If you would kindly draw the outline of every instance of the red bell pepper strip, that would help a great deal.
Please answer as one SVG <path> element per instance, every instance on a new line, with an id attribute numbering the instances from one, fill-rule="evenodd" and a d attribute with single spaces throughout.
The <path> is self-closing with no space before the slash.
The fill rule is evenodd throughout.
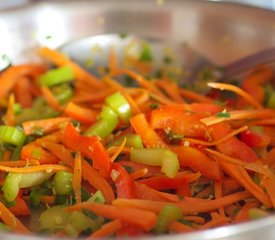
<path id="1" fill-rule="evenodd" d="M 154 176 L 149 178 L 143 179 L 139 181 L 138 182 L 146 185 L 156 190 L 160 190 L 177 189 L 181 187 L 183 185 L 191 182 L 194 181 L 200 177 L 202 175 L 199 173 L 179 173 L 176 177 L 172 178 L 169 178 L 163 175 Z"/>
<path id="2" fill-rule="evenodd" d="M 135 186 L 134 181 L 125 169 L 124 167 L 117 163 L 113 162 L 112 165 L 112 169 L 118 172 L 118 176 L 115 180 L 115 184 L 117 191 L 117 197 L 120 198 L 135 198 Z"/>
<path id="3" fill-rule="evenodd" d="M 257 160 L 257 156 L 253 150 L 247 145 L 236 137 L 233 137 L 223 142 L 216 145 L 216 148 L 222 153 L 230 157 L 236 158 L 242 160 L 246 162 L 253 162 Z M 223 123 L 219 124 L 216 124 L 211 126 L 211 135 L 214 141 L 217 140 L 226 135 L 231 131 L 231 129 L 230 125 Z"/>
<path id="4" fill-rule="evenodd" d="M 107 151 L 103 145 L 100 141 L 98 137 L 94 136 L 90 136 L 90 137 L 80 135 L 71 123 L 68 123 L 65 128 L 62 141 L 66 147 L 67 147 L 74 151 L 78 151 L 93 161 L 93 167 L 98 170 L 101 175 L 105 178 L 109 177 L 110 176 L 111 166 L 110 158 Z"/>
<path id="5" fill-rule="evenodd" d="M 15 205 L 13 205 L 13 206 L 9 208 L 12 213 L 16 216 L 29 216 L 30 214 L 30 210 L 27 204 L 24 199 L 20 198 L 22 197 L 17 196 L 15 200 Z"/>
<path id="6" fill-rule="evenodd" d="M 248 146 L 253 148 L 264 147 L 268 146 L 271 140 L 270 137 L 269 137 L 266 135 L 254 132 L 250 130 L 245 130 L 247 131 L 241 132 L 240 137 L 241 141 L 248 145 Z"/>
<path id="7" fill-rule="evenodd" d="M 207 115 L 200 113 L 202 114 L 191 113 L 181 109 L 181 106 L 178 107 L 174 106 L 170 107 L 171 106 L 163 106 L 165 107 L 160 107 L 152 111 L 150 117 L 150 126 L 154 129 L 170 129 L 174 133 L 180 134 L 189 137 L 195 137 L 204 138 L 206 130 L 206 125 L 199 120 Z"/>
<path id="8" fill-rule="evenodd" d="M 195 171 L 199 171 L 202 175 L 210 178 L 211 179 L 218 180 L 222 180 L 223 176 L 222 171 L 221 171 L 219 166 L 216 161 L 212 160 L 205 154 L 197 149 L 192 147 L 178 146 L 171 146 L 170 149 L 175 152 L 178 156 L 180 166 L 184 166 L 189 167 Z"/>

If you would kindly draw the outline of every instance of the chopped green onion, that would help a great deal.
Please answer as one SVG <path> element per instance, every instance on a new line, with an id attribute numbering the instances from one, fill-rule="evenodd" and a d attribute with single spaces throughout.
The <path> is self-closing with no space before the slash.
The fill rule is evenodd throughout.
<path id="1" fill-rule="evenodd" d="M 153 58 L 150 45 L 148 43 L 144 43 L 143 46 L 139 59 L 140 61 L 149 62 L 153 60 Z"/>
<path id="2" fill-rule="evenodd" d="M 125 122 L 128 122 L 132 114 L 131 108 L 129 104 L 125 98 L 120 92 L 117 92 L 107 97 L 105 101 L 108 106 Z"/>
<path id="3" fill-rule="evenodd" d="M 57 85 L 63 83 L 71 81 L 74 79 L 74 74 L 72 68 L 68 66 L 64 66 L 64 67 L 57 68 L 49 71 L 39 77 L 39 83 L 43 86 L 47 86 L 49 87 Z"/>
<path id="4" fill-rule="evenodd" d="M 167 231 L 169 224 L 173 222 L 174 221 L 181 219 L 182 215 L 182 211 L 179 207 L 171 205 L 168 205 L 164 207 L 163 208 L 160 212 L 157 219 L 157 223 L 154 228 L 153 231 L 157 234 L 165 233 Z"/>
<path id="5" fill-rule="evenodd" d="M 215 115 L 218 117 L 225 118 L 229 118 L 230 117 L 230 113 L 226 112 L 220 112 Z"/>
<path id="6" fill-rule="evenodd" d="M 23 131 L 15 127 L 3 125 L 1 126 L 0 127 L 0 141 L 2 141 L 4 143 L 9 143 L 17 146 L 21 145 L 25 142 L 26 136 Z"/>
<path id="7" fill-rule="evenodd" d="M 72 180 L 73 174 L 69 172 L 65 171 L 60 171 L 56 173 L 53 179 L 53 187 L 56 193 L 56 194 L 63 195 L 68 195 L 72 193 L 73 189 L 72 184 Z"/>
<path id="8" fill-rule="evenodd" d="M 161 166 L 161 172 L 162 172 L 168 177 L 172 178 L 176 176 L 178 172 L 179 166 L 179 162 L 176 154 L 173 152 L 166 149 L 146 148 L 148 149 L 131 149 L 130 156 L 130 160 L 134 162 L 153 166 Z"/>

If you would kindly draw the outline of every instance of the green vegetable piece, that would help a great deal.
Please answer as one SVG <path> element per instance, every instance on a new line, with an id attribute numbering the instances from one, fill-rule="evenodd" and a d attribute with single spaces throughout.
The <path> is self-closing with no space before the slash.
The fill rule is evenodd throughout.
<path id="1" fill-rule="evenodd" d="M 104 204 L 106 201 L 104 197 L 104 196 L 100 190 L 98 190 L 86 201 L 89 202 L 93 202 L 100 203 Z"/>
<path id="2" fill-rule="evenodd" d="M 9 232 L 11 229 L 6 225 L 4 223 L 0 222 L 0 232 Z"/>
<path id="3" fill-rule="evenodd" d="M 121 145 L 121 144 L 124 140 L 125 137 L 126 139 L 125 147 L 126 146 L 132 148 L 143 148 L 143 146 L 141 138 L 139 135 L 131 133 L 126 133 L 128 134 L 125 134 L 116 138 L 107 145 L 112 146 L 117 146 Z"/>
<path id="4" fill-rule="evenodd" d="M 49 71 L 39 77 L 39 82 L 42 86 L 46 86 L 50 87 L 63 83 L 71 81 L 74 79 L 74 74 L 72 68 L 68 66 L 64 66 L 64 67 L 57 68 Z"/>
<path id="5" fill-rule="evenodd" d="M 220 112 L 215 115 L 218 117 L 225 118 L 229 118 L 230 117 L 230 113 L 226 112 Z"/>
<path id="6" fill-rule="evenodd" d="M 13 110 L 16 115 L 20 113 L 21 113 L 22 109 L 22 106 L 18 103 L 14 103 L 13 106 Z"/>
<path id="7" fill-rule="evenodd" d="M 9 143 L 17 146 L 21 145 L 25 142 L 26 136 L 23 131 L 15 127 L 10 126 L 6 126 L 2 125 L 1 127 L 0 125 L 0 141 L 2 141 L 4 143 Z"/>
<path id="8" fill-rule="evenodd" d="M 72 193 L 73 189 L 72 184 L 72 180 L 73 174 L 69 172 L 65 171 L 60 171 L 56 173 L 53 179 L 53 187 L 56 193 L 56 194 L 63 195 L 68 195 Z"/>
<path id="9" fill-rule="evenodd" d="M 275 91 L 273 91 L 270 95 L 267 102 L 267 107 L 270 108 L 275 109 Z"/>
<path id="10" fill-rule="evenodd" d="M 160 212 L 157 219 L 157 223 L 154 228 L 153 231 L 157 234 L 165 233 L 167 231 L 169 224 L 173 222 L 174 221 L 181 219 L 182 215 L 182 211 L 179 207 L 170 205 L 168 205 L 164 207 L 163 208 Z"/>
<path id="11" fill-rule="evenodd" d="M 108 106 L 125 122 L 127 123 L 132 115 L 131 107 L 125 98 L 120 92 L 117 92 L 107 97 L 105 101 Z"/>
<path id="12" fill-rule="evenodd" d="M 10 171 L 6 177 L 4 183 L 2 187 L 2 191 L 4 192 L 4 196 L 7 201 L 14 201 L 16 197 L 18 194 L 20 188 L 26 188 L 38 185 L 42 183 L 46 180 L 50 178 L 52 175 L 52 173 L 43 172 L 29 173 L 23 174 L 15 173 L 11 173 Z"/>
<path id="13" fill-rule="evenodd" d="M 148 148 L 146 149 L 131 149 L 130 156 L 130 160 L 134 162 L 153 166 L 161 166 L 161 171 L 168 177 L 172 178 L 176 176 L 179 168 L 179 162 L 176 154 L 173 152 L 166 149 Z"/>
<path id="14" fill-rule="evenodd" d="M 266 211 L 258 208 L 253 208 L 249 210 L 248 213 L 249 217 L 252 219 L 257 219 L 269 216 L 271 214 Z"/>
<path id="15" fill-rule="evenodd" d="M 30 197 L 29 201 L 30 199 L 30 206 L 33 207 L 38 207 L 40 204 L 41 200 L 41 196 L 40 192 L 36 189 L 33 189 L 30 194 L 29 197 Z"/>
<path id="16" fill-rule="evenodd" d="M 90 126 L 84 133 L 85 136 L 90 136 L 94 135 L 99 137 L 102 139 L 103 139 L 111 134 L 111 133 L 116 127 L 118 123 L 118 117 L 116 113 L 109 107 L 105 105 L 104 105 L 99 115 L 97 122 Z"/>
<path id="17" fill-rule="evenodd" d="M 77 237 L 83 231 L 89 228 L 90 228 L 94 230 L 98 228 L 97 224 L 91 219 L 81 212 L 68 212 L 63 209 L 67 206 L 63 205 L 58 205 L 47 209 L 47 210 L 42 213 L 39 219 L 40 229 L 46 229 L 50 231 L 51 232 L 55 232 L 59 230 L 62 230 L 67 234 L 72 237 Z"/>
<path id="18" fill-rule="evenodd" d="M 73 91 L 71 87 L 68 83 L 65 83 L 54 87 L 51 89 L 53 94 L 57 100 L 60 104 L 63 104 L 67 102 L 71 99 L 73 95 Z"/>
<path id="19" fill-rule="evenodd" d="M 141 61 L 148 62 L 152 61 L 153 59 L 151 48 L 149 44 L 148 43 L 144 43 L 143 46 L 140 56 L 139 60 Z"/>

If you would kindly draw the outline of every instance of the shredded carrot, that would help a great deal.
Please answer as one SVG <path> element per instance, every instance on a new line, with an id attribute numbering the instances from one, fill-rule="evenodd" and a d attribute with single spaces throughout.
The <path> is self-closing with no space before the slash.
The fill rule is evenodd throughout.
<path id="1" fill-rule="evenodd" d="M 1 166 L 0 164 L 0 171 L 18 173 L 26 173 L 39 172 L 43 171 L 48 172 L 67 171 L 72 172 L 71 168 L 62 165 L 54 164 L 44 164 L 42 165 L 36 165 L 24 167 L 13 167 Z"/>
<path id="2" fill-rule="evenodd" d="M 119 230 L 122 226 L 122 224 L 120 220 L 119 219 L 115 219 L 105 224 L 99 229 L 92 233 L 90 237 L 86 238 L 89 239 L 108 237 L 110 236 Z"/>
<path id="3" fill-rule="evenodd" d="M 72 183 L 75 195 L 76 202 L 77 204 L 81 202 L 81 191 L 82 167 L 82 160 L 81 156 L 79 152 L 77 152 L 75 157 L 74 159 L 74 163 L 73 176 Z"/>
<path id="4" fill-rule="evenodd" d="M 215 181 L 214 183 L 215 199 L 221 198 L 222 196 L 222 183 L 219 181 Z M 221 216 L 225 216 L 224 207 L 223 209 L 222 207 L 218 209 L 219 213 Z"/>
<path id="5" fill-rule="evenodd" d="M 35 160 L 29 160 L 27 161 L 23 160 L 20 160 L 16 161 L 0 161 L 0 166 L 13 167 L 25 167 L 35 165 L 39 165 L 39 161 Z"/>
<path id="6" fill-rule="evenodd" d="M 220 83 L 211 82 L 207 84 L 209 87 L 222 90 L 222 91 L 225 90 L 231 91 L 237 94 L 243 98 L 249 104 L 257 109 L 259 109 L 264 108 L 248 94 L 245 91 L 238 87 L 231 84 L 221 83 Z"/>
<path id="7" fill-rule="evenodd" d="M 227 217 L 219 215 L 220 214 L 214 213 L 212 215 L 212 220 L 206 223 L 199 228 L 200 230 L 207 229 L 217 226 L 220 226 L 221 225 L 229 222 L 229 219 Z"/>
<path id="8" fill-rule="evenodd" d="M 40 88 L 42 89 L 41 90 L 42 94 L 49 105 L 50 106 L 54 109 L 58 111 L 61 111 L 61 107 L 62 108 L 58 101 L 54 96 L 53 94 L 48 87 L 44 86 Z"/>
<path id="9" fill-rule="evenodd" d="M 192 91 L 190 91 L 186 89 L 181 88 L 180 91 L 179 89 L 181 95 L 185 98 L 191 100 L 195 102 L 207 103 L 211 103 L 214 101 L 211 98 L 207 97 Z"/>
<path id="10" fill-rule="evenodd" d="M 136 171 L 131 173 L 130 176 L 134 179 L 136 180 L 137 179 L 145 177 L 148 172 L 148 169 L 147 168 L 144 168 L 140 169 Z"/>
<path id="11" fill-rule="evenodd" d="M 3 152 L 3 154 L 2 161 L 9 161 L 11 157 L 12 152 L 7 150 Z"/>
<path id="12" fill-rule="evenodd" d="M 115 160 L 118 156 L 123 150 L 126 143 L 126 138 L 124 138 L 121 144 L 117 149 L 115 153 L 111 156 L 110 160 L 111 162 L 115 161 Z"/>
<path id="13" fill-rule="evenodd" d="M 9 96 L 7 109 L 5 123 L 6 121 L 6 125 L 14 126 L 15 124 L 15 117 L 14 108 L 15 98 L 14 94 L 10 94 Z"/>
<path id="14" fill-rule="evenodd" d="M 191 227 L 185 224 L 181 223 L 177 221 L 173 221 L 169 226 L 169 230 L 172 232 L 179 233 L 185 233 L 194 231 L 195 230 Z"/>

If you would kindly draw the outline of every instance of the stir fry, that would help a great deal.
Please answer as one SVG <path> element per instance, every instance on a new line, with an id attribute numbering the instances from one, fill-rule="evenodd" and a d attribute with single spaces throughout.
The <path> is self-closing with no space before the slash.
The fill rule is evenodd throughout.
<path id="1" fill-rule="evenodd" d="M 151 59 L 143 52 L 140 58 L 128 60 L 128 66 L 118 64 L 115 51 L 110 51 L 108 66 L 99 70 L 99 76 L 95 77 L 60 52 L 44 47 L 39 50 L 39 55 L 51 63 L 11 66 L 0 74 L 0 96 L 1 116 L 0 137 L 1 145 L 0 178 L 1 182 L 0 207 L 1 230 L 24 234 L 42 234 L 59 237 L 63 236 L 91 238 L 170 234 L 192 232 L 269 216 L 275 207 L 275 105 L 274 73 L 268 65 L 257 66 L 246 75 L 239 86 L 227 83 L 208 82 L 209 93 L 204 95 L 179 85 L 166 71 L 159 71 L 159 75 L 149 78 L 146 73 L 151 69 Z M 120 77 L 126 78 L 132 83 L 128 86 L 116 80 Z"/>

